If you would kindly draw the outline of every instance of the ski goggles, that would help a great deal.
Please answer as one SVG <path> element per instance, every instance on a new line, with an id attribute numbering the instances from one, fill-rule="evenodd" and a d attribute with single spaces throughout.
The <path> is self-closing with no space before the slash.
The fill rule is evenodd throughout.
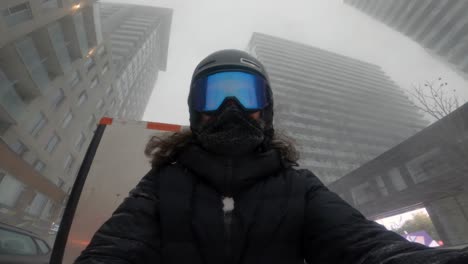
<path id="1" fill-rule="evenodd" d="M 268 83 L 264 78 L 258 75 L 239 71 L 229 71 L 225 72 L 220 72 L 209 75 L 195 81 L 192 88 L 192 96 L 191 100 L 192 106 L 196 111 L 203 112 L 217 111 L 223 103 L 229 99 L 235 99 L 246 111 L 256 111 L 264 109 L 269 104 L 268 89 Z"/>

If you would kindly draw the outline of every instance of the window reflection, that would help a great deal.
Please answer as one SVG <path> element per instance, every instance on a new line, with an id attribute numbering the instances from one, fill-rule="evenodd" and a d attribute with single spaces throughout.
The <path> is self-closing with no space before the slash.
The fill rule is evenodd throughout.
<path id="1" fill-rule="evenodd" d="M 54 133 L 49 139 L 47 144 L 44 150 L 50 154 L 55 150 L 57 146 L 60 142 L 61 141 L 58 135 Z"/>
<path id="2" fill-rule="evenodd" d="M 1 11 L 4 18 L 6 22 L 10 27 L 28 21 L 32 19 L 32 15 L 30 7 L 28 2 L 24 1 L 23 3 L 11 6 L 2 10 Z"/>
<path id="3" fill-rule="evenodd" d="M 67 128 L 71 122 L 73 118 L 73 114 L 70 109 L 70 111 L 67 112 L 62 122 L 62 128 Z"/>
<path id="4" fill-rule="evenodd" d="M 3 171 L 0 171 L 0 193 L 2 194 L 0 197 L 0 204 L 7 206 L 11 208 L 14 208 L 17 202 L 20 195 L 24 188 L 24 184 L 23 184 L 14 177 L 10 175 Z"/>
<path id="5" fill-rule="evenodd" d="M 32 124 L 30 127 L 29 132 L 32 136 L 37 137 L 41 131 L 46 125 L 47 124 L 47 120 L 45 116 L 42 112 L 38 112 L 32 120 L 31 123 Z"/>

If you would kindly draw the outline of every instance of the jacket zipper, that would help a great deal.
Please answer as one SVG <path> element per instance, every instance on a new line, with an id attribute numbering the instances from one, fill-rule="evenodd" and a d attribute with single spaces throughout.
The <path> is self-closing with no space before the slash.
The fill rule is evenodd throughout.
<path id="1" fill-rule="evenodd" d="M 232 184 L 232 179 L 233 175 L 232 170 L 232 159 L 228 159 L 227 162 L 226 167 L 226 171 L 225 188 L 225 194 L 232 196 L 231 190 Z"/>
<path id="2" fill-rule="evenodd" d="M 226 263 L 231 263 L 232 261 L 232 233 L 231 235 L 232 228 L 231 230 L 232 222 L 232 211 L 230 212 L 223 212 L 224 220 L 225 227 L 226 237 L 225 236 L 226 242 L 226 253 L 227 259 Z M 232 170 L 232 159 L 228 159 L 227 162 L 226 169 L 225 190 L 226 194 L 232 196 L 232 188 L 231 190 L 232 184 L 232 179 L 233 175 Z"/>

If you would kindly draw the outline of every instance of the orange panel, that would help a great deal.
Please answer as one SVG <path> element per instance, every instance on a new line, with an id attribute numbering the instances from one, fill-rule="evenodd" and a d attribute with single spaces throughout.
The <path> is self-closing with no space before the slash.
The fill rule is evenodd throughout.
<path id="1" fill-rule="evenodd" d="M 151 122 L 147 122 L 147 129 L 160 130 L 166 131 L 170 131 L 177 132 L 181 130 L 181 126 L 179 125 L 167 124 L 163 123 Z"/>
<path id="2" fill-rule="evenodd" d="M 113 119 L 108 117 L 104 117 L 100 120 L 99 124 L 106 125 L 111 125 L 113 121 Z"/>

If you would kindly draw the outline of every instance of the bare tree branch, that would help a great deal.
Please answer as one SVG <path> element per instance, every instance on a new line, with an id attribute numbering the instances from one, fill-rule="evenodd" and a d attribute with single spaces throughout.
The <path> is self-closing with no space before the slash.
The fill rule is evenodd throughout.
<path id="1" fill-rule="evenodd" d="M 458 99 L 454 93 L 455 91 L 453 89 L 453 93 L 447 92 L 448 86 L 447 88 L 448 82 L 443 82 L 442 78 L 438 78 L 438 80 L 434 81 L 425 81 L 424 86 L 418 85 L 419 86 L 413 85 L 412 89 L 409 93 L 413 98 L 420 106 L 417 106 L 417 108 L 435 118 L 439 120 L 453 111 L 459 107 L 459 103 Z"/>
<path id="2" fill-rule="evenodd" d="M 428 82 L 426 83 L 429 88 L 432 98 L 435 102 L 440 111 L 442 111 L 446 116 L 447 112 L 447 111 L 444 104 L 441 102 L 443 99 L 443 95 L 440 90 L 436 91 L 434 87 L 434 83 L 433 82 L 431 83 Z"/>
<path id="3" fill-rule="evenodd" d="M 413 86 L 414 93 L 412 92 L 408 92 L 423 106 L 421 107 L 417 106 L 419 109 L 429 114 L 435 118 L 438 119 L 442 118 L 440 116 L 440 115 L 436 109 L 428 102 L 429 97 L 425 95 L 421 87 L 419 86 L 420 87 Z"/>

